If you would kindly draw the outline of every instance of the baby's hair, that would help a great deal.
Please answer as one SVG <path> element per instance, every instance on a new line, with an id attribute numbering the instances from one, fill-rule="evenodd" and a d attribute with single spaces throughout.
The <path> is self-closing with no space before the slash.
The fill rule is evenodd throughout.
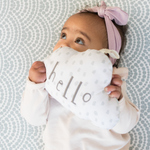
<path id="1" fill-rule="evenodd" d="M 127 28 L 128 30 L 128 25 L 122 26 L 117 25 L 114 21 L 112 21 L 115 26 L 118 30 L 120 34 L 122 42 L 121 48 L 119 54 L 120 56 L 121 54 L 122 53 L 123 53 L 127 40 L 126 36 Z M 96 14 L 97 16 L 97 13 L 88 11 L 89 10 L 83 9 L 81 9 L 85 12 L 79 12 L 79 14 L 84 13 Z M 117 68 L 118 68 L 118 67 L 120 60 L 121 59 L 117 59 L 114 65 L 112 66 Z M 86 8 L 89 8 L 87 5 Z"/>

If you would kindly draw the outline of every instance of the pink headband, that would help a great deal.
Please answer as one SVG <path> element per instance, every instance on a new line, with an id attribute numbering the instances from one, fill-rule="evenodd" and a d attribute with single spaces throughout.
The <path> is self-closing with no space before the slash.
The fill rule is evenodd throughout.
<path id="1" fill-rule="evenodd" d="M 95 7 L 86 9 L 87 11 L 96 12 L 98 13 L 99 17 L 104 18 L 105 20 L 107 30 L 108 42 L 109 48 L 110 50 L 114 50 L 118 52 L 118 55 L 121 47 L 121 37 L 119 33 L 117 28 L 114 25 L 111 20 L 114 20 L 116 24 L 121 25 L 126 25 L 128 20 L 128 14 L 122 10 L 118 7 L 107 7 L 105 3 L 104 2 L 103 0 L 100 7 Z M 110 58 L 110 59 L 113 65 L 116 61 L 116 59 Z M 80 12 L 85 12 L 85 10 L 81 10 Z"/>

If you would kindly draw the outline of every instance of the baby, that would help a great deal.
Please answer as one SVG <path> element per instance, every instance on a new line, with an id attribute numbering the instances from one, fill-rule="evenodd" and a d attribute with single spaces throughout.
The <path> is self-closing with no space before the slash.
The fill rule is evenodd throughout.
<path id="1" fill-rule="evenodd" d="M 66 109 L 58 102 L 52 97 L 48 93 L 44 88 L 44 86 L 46 79 L 46 69 L 44 63 L 39 61 L 35 61 L 32 65 L 29 71 L 29 75 L 24 93 L 22 98 L 21 105 L 21 114 L 30 124 L 38 126 L 46 124 L 46 128 L 44 132 L 43 139 L 45 146 L 45 150 L 112 150 L 128 150 L 130 143 L 130 137 L 128 132 L 132 130 L 137 123 L 139 119 L 140 114 L 139 110 L 129 99 L 126 93 L 126 82 L 121 80 L 127 77 L 128 72 L 127 68 L 116 68 L 114 67 L 112 80 L 110 85 L 105 88 L 106 92 L 110 92 L 109 96 L 117 98 L 119 102 L 120 112 L 120 120 L 113 129 L 109 130 L 102 129 L 97 127 L 93 125 L 90 121 L 81 119 L 74 115 L 73 113 Z M 108 23 L 106 19 L 100 17 L 99 13 L 103 10 L 106 15 L 106 6 L 103 1 L 101 7 L 97 7 L 93 9 L 88 9 L 91 11 L 84 11 L 76 14 L 70 17 L 65 23 L 62 29 L 60 38 L 53 50 L 54 51 L 60 47 L 69 47 L 79 52 L 85 51 L 88 49 L 94 49 L 99 50 L 104 48 L 111 49 L 112 41 L 117 43 L 118 45 L 113 47 L 113 49 L 119 52 L 123 47 L 123 32 L 121 32 L 121 28 L 112 21 L 113 25 L 113 30 L 116 30 L 120 32 L 113 31 L 115 32 L 108 31 Z M 110 40 L 110 37 L 114 34 L 116 41 Z M 116 65 L 116 60 L 110 59 L 113 65 Z M 113 7 L 109 7 L 113 11 L 119 8 Z M 118 46 L 119 41 L 121 43 L 120 47 Z M 121 34 L 118 37 L 117 33 Z M 109 52 L 107 55 L 109 58 Z"/>

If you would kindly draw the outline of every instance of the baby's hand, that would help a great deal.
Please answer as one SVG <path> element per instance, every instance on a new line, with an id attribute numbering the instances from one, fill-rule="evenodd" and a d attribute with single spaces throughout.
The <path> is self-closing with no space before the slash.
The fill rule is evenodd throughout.
<path id="1" fill-rule="evenodd" d="M 121 89 L 122 81 L 120 76 L 116 74 L 113 74 L 111 82 L 111 85 L 107 86 L 105 89 L 106 92 L 112 92 L 108 95 L 111 97 L 114 97 L 118 99 L 118 101 L 123 97 L 122 94 Z"/>
<path id="2" fill-rule="evenodd" d="M 46 69 L 44 63 L 39 61 L 37 61 L 33 63 L 29 71 L 29 78 L 32 82 L 39 83 L 45 82 L 46 78 Z"/>

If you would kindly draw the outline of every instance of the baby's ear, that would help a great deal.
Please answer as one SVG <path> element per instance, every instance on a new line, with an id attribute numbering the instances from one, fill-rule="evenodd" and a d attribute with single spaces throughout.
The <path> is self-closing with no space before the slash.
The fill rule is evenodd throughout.
<path id="1" fill-rule="evenodd" d="M 119 59 L 120 57 L 118 53 L 114 50 L 105 49 L 101 49 L 100 51 L 108 56 L 108 55 L 113 58 L 115 59 Z"/>

